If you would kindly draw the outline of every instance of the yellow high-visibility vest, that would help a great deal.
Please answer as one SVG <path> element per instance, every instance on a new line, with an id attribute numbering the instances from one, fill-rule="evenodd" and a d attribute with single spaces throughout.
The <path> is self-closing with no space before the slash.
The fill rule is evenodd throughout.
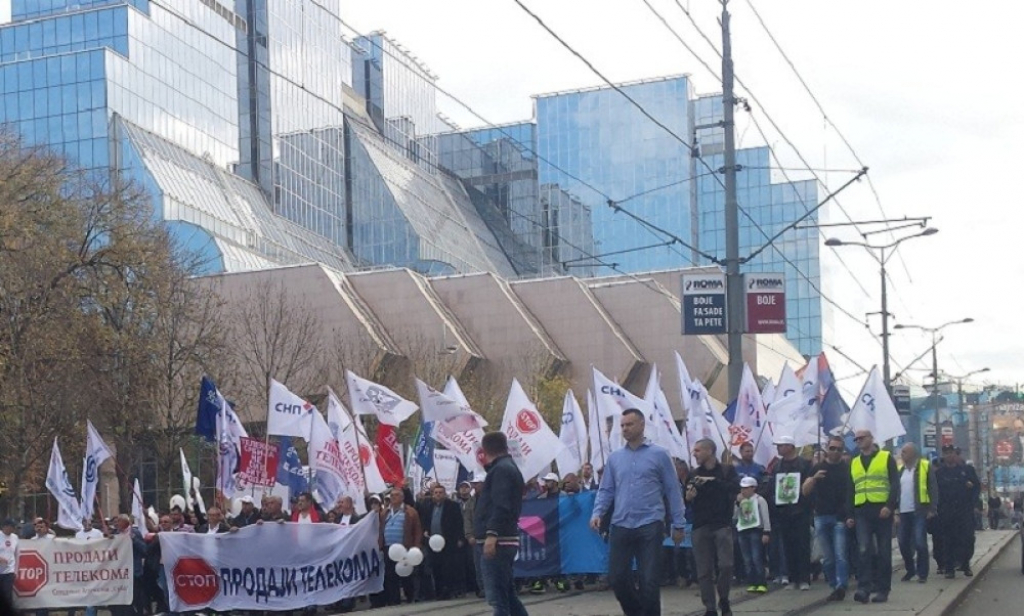
<path id="1" fill-rule="evenodd" d="M 930 464 L 925 458 L 920 458 L 917 465 L 916 470 L 917 475 L 916 479 L 918 486 L 918 500 L 920 505 L 928 505 L 931 501 L 928 491 L 928 477 L 930 468 Z M 906 467 L 901 461 L 898 466 L 901 472 Z"/>
<path id="2" fill-rule="evenodd" d="M 860 506 L 866 503 L 882 504 L 888 502 L 891 488 L 888 473 L 888 462 L 891 454 L 887 451 L 881 450 L 875 456 L 865 471 L 860 454 L 851 461 L 851 475 L 854 485 L 854 506 Z"/>

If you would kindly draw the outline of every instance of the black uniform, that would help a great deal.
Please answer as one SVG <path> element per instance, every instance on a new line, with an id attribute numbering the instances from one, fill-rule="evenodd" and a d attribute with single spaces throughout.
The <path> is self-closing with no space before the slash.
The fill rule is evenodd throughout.
<path id="1" fill-rule="evenodd" d="M 974 505 L 978 488 L 976 472 L 965 464 L 955 464 L 951 466 L 943 462 L 936 471 L 936 479 L 939 493 L 938 510 L 939 525 L 943 540 L 943 562 L 939 566 L 948 574 L 956 569 L 969 565 L 970 551 L 974 530 Z"/>

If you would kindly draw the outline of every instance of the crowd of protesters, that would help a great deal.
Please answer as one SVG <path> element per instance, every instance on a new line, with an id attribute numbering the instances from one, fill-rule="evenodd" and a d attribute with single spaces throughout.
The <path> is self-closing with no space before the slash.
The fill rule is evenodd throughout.
<path id="1" fill-rule="evenodd" d="M 612 515 L 612 506 L 599 495 L 594 526 L 609 542 L 621 541 L 620 550 L 642 544 L 649 524 L 657 521 L 656 558 L 645 555 L 641 594 L 631 599 L 625 585 L 634 588 L 634 576 L 620 571 L 609 580 L 619 598 L 648 601 L 653 585 L 699 585 L 707 616 L 731 615 L 730 588 L 739 582 L 754 596 L 769 591 L 769 585 L 804 591 L 821 575 L 832 591 L 828 601 L 844 601 L 853 579 L 857 579 L 855 601 L 885 603 L 892 589 L 892 543 L 895 536 L 905 567 L 904 582 L 927 583 L 933 558 L 936 574 L 946 577 L 970 576 L 975 532 L 982 507 L 980 479 L 955 446 L 943 446 L 939 459 L 927 460 L 911 442 L 895 453 L 880 449 L 867 430 L 855 434 L 856 451 L 848 451 L 844 439 L 833 436 L 822 450 L 798 449 L 788 436 L 776 436 L 778 455 L 765 468 L 753 461 L 754 444 L 743 444 L 738 460 L 722 454 L 709 439 L 694 445 L 695 467 L 675 458 L 662 462 L 663 448 L 629 462 L 631 470 L 641 460 L 676 483 L 653 496 L 661 521 L 644 519 L 652 512 L 635 504 L 635 495 Z M 488 538 L 474 523 L 485 475 L 461 482 L 453 494 L 435 482 L 415 491 L 408 485 L 366 498 L 367 515 L 380 516 L 380 548 L 396 544 L 421 548 L 425 559 L 407 578 L 397 575 L 392 559 L 386 559 L 384 592 L 363 599 L 372 607 L 485 595 L 486 586 L 479 543 Z M 170 612 L 159 539 L 160 532 L 231 533 L 247 526 L 283 522 L 352 525 L 362 519 L 351 497 L 342 497 L 329 509 L 321 507 L 309 493 L 301 493 L 286 504 L 280 496 L 242 497 L 236 514 L 228 515 L 219 507 L 186 506 L 179 496 L 168 510 L 137 528 L 126 514 L 107 520 L 85 519 L 75 538 L 94 540 L 117 534 L 131 535 L 135 568 L 134 605 L 112 607 L 113 616 L 146 616 Z M 590 490 L 615 489 L 613 475 L 596 473 L 588 462 L 578 473 L 550 473 L 521 484 L 521 498 L 554 498 Z M 5 519 L 0 537 L 0 595 L 10 601 L 15 572 L 14 558 L 19 542 L 48 541 L 57 536 L 47 521 L 39 517 L 27 525 Z M 580 591 L 586 583 L 606 585 L 597 575 L 515 580 L 515 592 Z M 1018 527 L 1023 504 L 990 496 L 987 502 L 989 528 Z M 687 546 L 660 547 L 666 537 L 678 534 L 684 523 L 691 529 Z M 638 434 L 628 449 L 642 454 L 642 426 L 623 426 Z M 352 597 L 328 608 L 332 611 L 351 612 L 359 600 Z M 444 538 L 444 547 L 437 551 L 427 547 L 435 534 Z M 627 461 L 609 457 L 609 469 Z M 95 608 L 81 606 L 87 616 L 94 616 Z M 682 500 L 677 508 L 669 498 Z"/>

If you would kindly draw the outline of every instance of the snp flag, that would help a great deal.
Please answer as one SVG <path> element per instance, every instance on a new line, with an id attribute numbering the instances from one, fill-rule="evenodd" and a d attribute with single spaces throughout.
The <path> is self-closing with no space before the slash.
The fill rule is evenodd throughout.
<path id="1" fill-rule="evenodd" d="M 299 437 L 309 441 L 313 428 L 313 413 L 317 411 L 312 404 L 288 390 L 283 384 L 271 378 L 268 402 L 268 433 L 273 435 Z"/>
<path id="2" fill-rule="evenodd" d="M 82 530 L 81 504 L 77 498 L 73 487 L 68 476 L 59 448 L 57 439 L 55 437 L 51 453 L 51 457 L 46 480 L 46 486 L 58 503 L 58 514 L 57 525 L 70 530 Z"/>
<path id="3" fill-rule="evenodd" d="M 907 434 L 895 406 L 885 387 L 877 366 L 874 365 L 850 413 L 849 424 L 851 430 L 870 430 L 876 441 L 880 443 Z"/>
<path id="4" fill-rule="evenodd" d="M 99 481 L 99 467 L 108 459 L 112 457 L 112 453 L 91 422 L 87 420 L 87 442 L 83 466 L 82 481 L 81 517 L 92 517 L 95 499 Z"/>
<path id="5" fill-rule="evenodd" d="M 749 442 L 755 447 L 754 461 L 762 465 L 767 465 L 775 456 L 772 430 L 767 425 L 767 414 L 761 393 L 758 388 L 752 372 L 747 364 L 744 364 L 738 395 L 734 420 L 730 429 L 732 450 L 737 456 L 742 445 Z"/>
<path id="6" fill-rule="evenodd" d="M 375 415 L 380 423 L 395 427 L 418 410 L 417 405 L 405 399 L 386 387 L 359 377 L 350 371 L 346 371 L 347 382 L 349 388 L 350 400 L 353 412 L 358 415 Z"/>

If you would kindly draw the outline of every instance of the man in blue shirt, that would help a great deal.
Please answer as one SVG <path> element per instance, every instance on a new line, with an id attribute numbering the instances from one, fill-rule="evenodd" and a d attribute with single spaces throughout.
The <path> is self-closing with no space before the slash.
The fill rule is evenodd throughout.
<path id="1" fill-rule="evenodd" d="M 626 409 L 621 416 L 621 432 L 627 446 L 614 452 L 608 457 L 596 499 L 591 525 L 593 530 L 600 531 L 602 516 L 611 508 L 609 568 L 609 582 L 626 616 L 660 616 L 659 558 L 661 545 L 665 536 L 666 503 L 671 514 L 673 542 L 682 542 L 685 523 L 681 490 L 671 458 L 665 449 L 644 439 L 645 421 L 643 413 L 637 409 Z M 633 583 L 632 561 L 636 558 L 639 577 L 639 591 Z"/>

